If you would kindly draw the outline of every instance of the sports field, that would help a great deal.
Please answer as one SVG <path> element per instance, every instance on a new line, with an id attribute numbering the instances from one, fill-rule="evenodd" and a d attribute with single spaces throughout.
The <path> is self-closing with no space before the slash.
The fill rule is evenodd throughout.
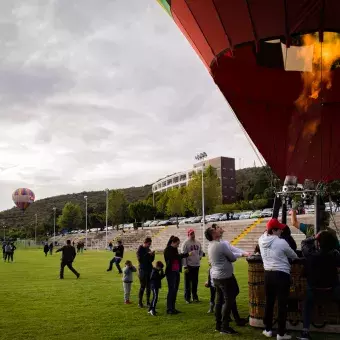
<path id="1" fill-rule="evenodd" d="M 18 250 L 15 254 L 15 263 L 0 263 L 0 339 L 23 340 L 31 340 L 83 339 L 87 340 L 110 339 L 183 339 L 188 340 L 234 338 L 254 340 L 263 338 L 261 331 L 248 327 L 241 328 L 235 327 L 241 335 L 227 336 L 214 333 L 214 316 L 207 314 L 209 303 L 209 290 L 203 286 L 207 276 L 207 263 L 205 258 L 200 273 L 199 295 L 202 303 L 185 305 L 183 295 L 183 277 L 181 277 L 181 286 L 179 291 L 177 308 L 184 313 L 169 316 L 165 314 L 166 280 L 164 278 L 158 306 L 158 316 L 154 317 L 147 314 L 147 309 L 138 309 L 137 304 L 138 279 L 135 274 L 132 292 L 132 305 L 124 305 L 122 281 L 116 270 L 106 273 L 107 265 L 112 253 L 101 251 L 89 251 L 76 257 L 74 267 L 82 274 L 79 280 L 65 267 L 65 280 L 58 280 L 60 257 L 58 253 L 46 258 L 41 250 Z M 237 299 L 241 316 L 248 316 L 247 262 L 239 259 L 235 267 L 241 293 Z M 339 339 L 339 335 L 322 335 L 313 337 L 313 339 Z M 135 253 L 126 253 L 125 258 L 137 263 Z M 163 260 L 162 256 L 158 255 L 159 260 Z"/>

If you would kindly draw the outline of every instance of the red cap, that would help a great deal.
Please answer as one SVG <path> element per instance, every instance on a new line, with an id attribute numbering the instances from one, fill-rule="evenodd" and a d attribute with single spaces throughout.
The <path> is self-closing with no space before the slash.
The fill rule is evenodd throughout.
<path id="1" fill-rule="evenodd" d="M 187 230 L 187 235 L 189 236 L 193 233 L 195 233 L 195 230 L 191 228 Z"/>
<path id="2" fill-rule="evenodd" d="M 286 225 L 279 222 L 277 218 L 273 218 L 271 219 L 267 222 L 266 229 L 268 230 L 275 229 L 279 229 L 283 230 L 286 226 Z"/>

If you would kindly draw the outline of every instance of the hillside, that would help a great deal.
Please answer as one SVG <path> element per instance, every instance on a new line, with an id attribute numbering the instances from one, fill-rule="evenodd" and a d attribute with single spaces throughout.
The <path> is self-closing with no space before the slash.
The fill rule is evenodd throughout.
<path id="1" fill-rule="evenodd" d="M 23 213 L 19 209 L 15 208 L 0 212 L 0 225 L 4 224 L 11 227 L 17 227 L 33 225 L 35 222 L 35 214 L 38 213 L 38 223 L 43 224 L 49 220 L 53 214 L 53 207 L 57 208 L 58 213 L 60 213 L 65 203 L 70 202 L 76 203 L 85 208 L 84 194 L 88 196 L 88 210 L 105 211 L 106 201 L 106 195 L 104 191 L 92 191 L 90 192 L 85 192 L 70 194 L 56 196 L 38 200 L 33 204 Z M 151 185 L 147 185 L 142 187 L 133 187 L 122 189 L 126 198 L 129 203 L 144 199 L 151 193 Z"/>

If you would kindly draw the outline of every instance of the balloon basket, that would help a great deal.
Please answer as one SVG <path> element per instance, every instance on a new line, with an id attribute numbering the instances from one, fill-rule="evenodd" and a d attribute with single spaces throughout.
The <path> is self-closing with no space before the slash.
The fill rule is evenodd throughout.
<path id="1" fill-rule="evenodd" d="M 261 256 L 253 256 L 247 259 L 248 265 L 249 299 L 249 324 L 253 327 L 264 328 L 263 319 L 264 315 L 265 303 L 264 276 L 264 271 Z M 306 281 L 303 275 L 304 259 L 300 259 L 292 264 L 290 296 L 288 305 L 287 326 L 287 330 L 300 331 L 303 327 L 303 314 L 304 302 L 306 291 Z M 320 300 L 316 299 L 313 313 L 311 331 L 315 332 L 334 333 L 340 333 L 340 315 L 339 306 L 333 301 L 331 297 L 323 294 Z M 277 305 L 275 305 L 274 314 L 274 328 L 277 327 Z M 340 275 L 340 267 L 339 272 Z"/>

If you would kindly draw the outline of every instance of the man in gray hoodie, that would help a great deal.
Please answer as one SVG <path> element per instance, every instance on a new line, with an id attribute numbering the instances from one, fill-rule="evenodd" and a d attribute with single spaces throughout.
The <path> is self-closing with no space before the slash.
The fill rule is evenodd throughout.
<path id="1" fill-rule="evenodd" d="M 187 232 L 188 238 L 183 244 L 182 253 L 190 253 L 192 254 L 189 258 L 184 258 L 182 263 L 184 268 L 185 286 L 185 292 L 184 297 L 187 303 L 191 303 L 191 292 L 192 294 L 193 302 L 199 302 L 197 292 L 198 282 L 200 263 L 203 253 L 201 245 L 195 238 L 195 230 L 190 228 Z"/>
<path id="2" fill-rule="evenodd" d="M 234 275 L 233 274 L 233 267 L 232 262 L 236 262 L 236 258 L 225 242 L 220 242 L 222 235 L 222 229 L 210 227 L 205 230 L 205 235 L 209 242 L 208 251 L 209 260 L 211 264 L 211 277 L 215 286 L 217 295 L 217 303 L 215 308 L 216 326 L 216 330 L 223 334 L 238 334 L 235 330 L 229 326 L 229 319 L 232 308 L 235 303 L 238 292 L 238 286 Z"/>

